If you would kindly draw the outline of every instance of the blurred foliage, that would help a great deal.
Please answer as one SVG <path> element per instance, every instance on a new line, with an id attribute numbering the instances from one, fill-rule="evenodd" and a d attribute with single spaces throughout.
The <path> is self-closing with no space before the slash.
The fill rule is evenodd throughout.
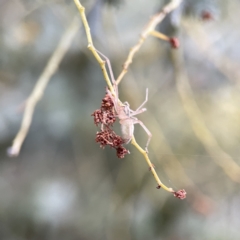
<path id="1" fill-rule="evenodd" d="M 153 37 L 149 37 L 135 57 L 133 63 L 120 86 L 120 97 L 122 101 L 128 101 L 135 110 L 144 99 L 145 88 L 149 87 L 149 100 L 146 106 L 148 111 L 139 117 L 154 135 L 149 147 L 150 156 L 163 182 L 175 189 L 184 188 L 188 193 L 186 200 L 180 201 L 167 192 L 156 189 L 155 183 L 142 156 L 130 144 L 126 146 L 132 153 L 120 161 L 111 149 L 102 150 L 95 142 L 95 134 L 98 129 L 94 124 L 90 114 L 99 107 L 105 91 L 105 82 L 100 68 L 88 49 L 84 30 L 81 28 L 71 47 L 48 86 L 43 98 L 36 107 L 31 128 L 19 157 L 11 160 L 6 155 L 6 150 L 10 145 L 20 126 L 25 102 L 63 33 L 73 18 L 78 13 L 73 1 L 57 0 L 0 0 L 0 131 L 1 155 L 0 168 L 0 239 L 78 240 L 105 239 L 114 240 L 143 239 L 196 240 L 200 239 L 217 240 L 238 240 L 240 236 L 238 229 L 240 224 L 239 211 L 240 194 L 239 183 L 233 182 L 215 162 L 193 130 L 190 118 L 186 113 L 177 88 L 172 53 L 169 44 Z M 222 149 L 239 165 L 240 117 L 239 77 L 240 56 L 239 37 L 239 15 L 240 4 L 238 0 L 226 1 L 186 0 L 181 7 L 172 13 L 158 28 L 169 35 L 178 35 L 181 43 L 181 57 L 193 94 L 207 127 Z M 108 56 L 111 61 L 115 77 L 119 74 L 130 48 L 136 43 L 143 28 L 151 16 L 158 11 L 167 1 L 115 1 L 85 0 L 81 2 L 86 8 L 96 48 Z M 147 137 L 140 127 L 136 126 L 135 135 L 140 145 L 144 147 Z M 215 157 L 221 159 L 222 155 L 216 152 Z"/>

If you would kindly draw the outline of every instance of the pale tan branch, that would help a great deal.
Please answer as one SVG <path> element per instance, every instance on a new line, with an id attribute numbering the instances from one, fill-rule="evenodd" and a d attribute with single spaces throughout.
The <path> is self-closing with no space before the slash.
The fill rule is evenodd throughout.
<path id="1" fill-rule="evenodd" d="M 181 0 L 172 0 L 170 3 L 165 6 L 161 12 L 153 16 L 147 26 L 142 33 L 138 43 L 133 48 L 129 53 L 129 55 L 125 64 L 122 72 L 119 77 L 121 77 L 119 81 L 118 77 L 117 84 L 121 81 L 121 80 L 127 70 L 128 67 L 131 62 L 134 55 L 139 49 L 143 43 L 145 39 L 155 27 L 166 15 L 167 14 L 178 6 L 181 2 Z M 88 47 L 92 52 L 102 69 L 104 77 L 109 87 L 111 92 L 114 93 L 111 82 L 105 67 L 105 61 L 102 60 L 96 50 L 93 44 L 90 30 L 86 17 L 85 13 L 85 9 L 82 5 L 79 0 L 74 0 L 75 3 L 78 9 L 81 16 L 86 33 L 88 41 Z M 167 191 L 173 193 L 175 197 L 178 192 L 176 192 L 171 188 L 169 188 L 162 183 L 157 174 L 152 163 L 151 162 L 146 151 L 141 148 L 138 144 L 133 135 L 131 144 L 132 143 L 144 157 L 158 185 L 157 188 L 162 188 Z"/>
<path id="2" fill-rule="evenodd" d="M 114 94 L 114 91 L 108 74 L 105 65 L 105 61 L 101 59 L 101 58 L 95 48 L 92 40 L 90 28 L 88 22 L 86 18 L 85 12 L 85 8 L 82 5 L 79 0 L 74 0 L 75 4 L 77 7 L 81 16 L 82 21 L 85 29 L 88 42 L 88 47 L 89 49 L 92 53 L 96 59 L 100 66 L 103 72 L 104 77 L 107 84 L 111 92 Z"/>
<path id="3" fill-rule="evenodd" d="M 155 170 L 155 168 L 148 156 L 147 152 L 140 147 L 133 136 L 131 143 L 135 146 L 144 157 L 149 167 L 149 169 L 153 175 L 158 185 L 157 188 L 161 188 L 160 187 L 169 192 L 174 193 L 174 190 L 172 188 L 168 188 L 167 186 L 162 183 Z"/>
<path id="4" fill-rule="evenodd" d="M 13 141 L 13 145 L 9 149 L 9 156 L 18 156 L 19 152 L 29 130 L 31 123 L 35 107 L 39 100 L 41 99 L 45 89 L 53 74 L 57 71 L 58 67 L 66 53 L 78 30 L 80 26 L 79 19 L 75 17 L 66 31 L 63 35 L 56 49 L 51 57 L 48 62 L 45 68 L 37 82 L 32 92 L 28 98 L 26 102 L 25 107 L 22 123 L 20 129 L 18 133 Z"/>
<path id="5" fill-rule="evenodd" d="M 165 6 L 163 8 L 160 12 L 154 15 L 150 20 L 142 32 L 141 35 L 140 39 L 139 39 L 137 44 L 130 49 L 128 56 L 123 66 L 122 72 L 120 74 L 116 81 L 117 84 L 119 84 L 124 76 L 127 72 L 129 66 L 132 62 L 133 58 L 135 54 L 140 48 L 146 39 L 150 34 L 154 34 L 155 27 L 164 19 L 166 15 L 175 9 L 181 4 L 182 0 L 173 0 Z"/>

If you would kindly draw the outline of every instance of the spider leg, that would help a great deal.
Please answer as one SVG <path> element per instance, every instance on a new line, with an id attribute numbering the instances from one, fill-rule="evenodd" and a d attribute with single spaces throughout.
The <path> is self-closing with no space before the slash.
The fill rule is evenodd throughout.
<path id="1" fill-rule="evenodd" d="M 130 109 L 130 106 L 128 102 L 124 102 L 123 104 L 124 108 L 124 110 L 127 116 L 130 117 L 132 112 L 134 111 Z"/>
<path id="2" fill-rule="evenodd" d="M 134 118 L 133 124 L 140 124 L 143 129 L 144 129 L 148 136 L 148 138 L 145 149 L 148 154 L 148 146 L 152 137 L 152 134 L 151 133 L 143 123 L 144 122 L 139 121 L 141 120 L 135 119 Z"/>
<path id="3" fill-rule="evenodd" d="M 147 109 L 146 108 L 142 108 L 140 109 L 135 111 L 131 110 L 130 111 L 130 117 L 135 116 L 133 115 L 137 115 L 146 111 Z"/>
<path id="4" fill-rule="evenodd" d="M 148 100 L 148 87 L 146 90 L 146 97 L 144 101 L 136 110 L 137 111 L 141 109 Z"/>
<path id="5" fill-rule="evenodd" d="M 124 102 L 125 111 L 128 117 L 133 117 L 131 116 L 137 115 L 141 113 L 146 111 L 148 109 L 144 108 L 138 108 L 138 109 L 134 111 L 135 110 L 130 109 L 129 103 L 128 102 Z"/>
<path id="6" fill-rule="evenodd" d="M 118 88 L 115 80 L 114 77 L 110 61 L 106 56 L 95 48 L 96 51 L 104 58 L 106 62 L 110 73 L 111 79 L 114 89 L 116 98 L 118 99 Z"/>
<path id="7" fill-rule="evenodd" d="M 109 70 L 111 78 L 113 84 L 116 82 L 114 78 L 112 69 L 110 61 L 106 56 L 95 48 L 96 51 L 104 58 L 107 63 Z"/>

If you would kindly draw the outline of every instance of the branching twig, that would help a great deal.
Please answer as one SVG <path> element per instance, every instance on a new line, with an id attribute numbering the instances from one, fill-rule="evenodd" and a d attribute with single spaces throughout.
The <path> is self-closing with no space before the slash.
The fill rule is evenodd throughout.
<path id="1" fill-rule="evenodd" d="M 36 104 L 41 98 L 48 83 L 52 76 L 57 70 L 59 65 L 67 51 L 72 41 L 78 30 L 80 25 L 79 21 L 77 17 L 75 17 L 71 24 L 63 35 L 55 51 L 49 60 L 42 74 L 38 80 L 31 94 L 28 98 L 25 105 L 25 109 L 22 122 L 21 127 L 18 133 L 13 141 L 13 145 L 9 148 L 8 152 L 10 156 L 18 156 L 19 152 L 29 130 L 31 124 L 32 118 Z"/>
<path id="2" fill-rule="evenodd" d="M 154 35 L 154 30 L 157 25 L 158 24 L 164 19 L 166 15 L 178 7 L 182 1 L 183 0 L 172 0 L 171 2 L 164 7 L 163 8 L 160 12 L 152 17 L 145 28 L 141 34 L 141 36 L 137 44 L 133 47 L 132 47 L 124 64 L 123 67 L 122 71 L 116 81 L 117 83 L 118 85 L 122 79 L 127 72 L 129 66 L 132 62 L 134 55 L 140 48 L 146 39 L 150 34 Z"/>
<path id="3" fill-rule="evenodd" d="M 167 14 L 179 6 L 181 2 L 181 0 L 172 0 L 169 4 L 164 7 L 159 13 L 153 16 L 142 33 L 140 38 L 137 44 L 132 48 L 131 49 L 125 62 L 123 66 L 123 69 L 116 81 L 118 85 L 126 73 L 129 66 L 132 62 L 133 57 L 135 53 L 139 50 L 142 45 L 147 37 L 151 34 L 154 35 L 155 31 L 154 30 L 157 24 L 159 24 L 164 18 Z M 143 154 L 146 161 L 149 166 L 149 168 L 154 176 L 155 180 L 157 181 L 159 189 L 161 187 L 166 190 L 170 192 L 174 192 L 172 188 L 169 188 L 162 183 L 157 174 L 149 158 L 147 153 L 139 146 L 134 137 L 133 137 L 131 143 Z M 165 39 L 168 40 L 170 39 Z"/>
<path id="4" fill-rule="evenodd" d="M 117 86 L 124 75 L 127 71 L 128 66 L 129 66 L 136 51 L 138 51 L 144 41 L 151 31 L 153 31 L 156 26 L 166 15 L 180 4 L 181 0 L 172 0 L 169 4 L 165 6 L 161 12 L 152 17 L 152 18 L 143 32 L 139 41 L 130 52 L 127 59 L 122 72 L 119 77 L 117 81 Z M 94 47 L 91 36 L 90 30 L 85 14 L 85 8 L 81 4 L 79 0 L 74 0 L 75 3 L 80 13 L 86 33 L 88 41 L 88 47 L 92 52 L 98 62 L 102 68 L 103 74 L 111 92 L 114 92 L 111 82 L 105 67 L 105 61 L 103 61 Z M 152 173 L 158 185 L 157 186 L 158 189 L 162 188 L 167 191 L 173 193 L 175 197 L 182 199 L 186 197 L 186 193 L 185 190 L 180 190 L 176 192 L 171 188 L 169 188 L 161 182 L 154 168 L 154 166 L 151 162 L 146 151 L 141 148 L 138 144 L 133 135 L 131 143 L 144 155 L 146 161 L 149 166 L 149 169 Z"/>

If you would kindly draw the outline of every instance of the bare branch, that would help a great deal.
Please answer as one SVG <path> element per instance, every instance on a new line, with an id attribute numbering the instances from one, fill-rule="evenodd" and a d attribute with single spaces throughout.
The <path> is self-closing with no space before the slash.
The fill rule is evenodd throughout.
<path id="1" fill-rule="evenodd" d="M 63 35 L 56 49 L 51 57 L 48 62 L 45 68 L 37 82 L 31 94 L 28 98 L 26 102 L 25 109 L 22 122 L 20 129 L 18 133 L 13 141 L 13 145 L 8 150 L 8 154 L 13 157 L 18 156 L 19 152 L 29 130 L 31 124 L 32 118 L 36 104 L 41 99 L 45 89 L 53 74 L 57 71 L 58 67 L 66 53 L 70 45 L 80 26 L 79 19 L 75 17 L 66 31 Z"/>
<path id="2" fill-rule="evenodd" d="M 83 24 L 85 29 L 88 42 L 88 47 L 89 49 L 92 53 L 98 62 L 103 72 L 104 77 L 109 88 L 112 93 L 114 93 L 114 92 L 110 79 L 106 70 L 105 63 L 106 62 L 102 60 L 95 48 L 93 44 L 91 35 L 90 28 L 88 22 L 86 18 L 85 12 L 85 8 L 82 5 L 79 0 L 74 0 L 75 3 L 78 9 L 82 19 Z"/>
<path id="3" fill-rule="evenodd" d="M 182 0 L 172 0 L 171 2 L 164 7 L 163 8 L 160 12 L 152 17 L 141 34 L 141 36 L 137 44 L 130 49 L 128 56 L 123 66 L 122 72 L 120 74 L 116 81 L 117 83 L 118 84 L 119 84 L 124 76 L 127 72 L 129 66 L 132 62 L 133 58 L 135 54 L 140 48 L 146 39 L 150 34 L 152 35 L 156 34 L 156 31 L 154 31 L 155 27 L 164 19 L 166 15 L 175 9 L 181 4 Z"/>
<path id="4" fill-rule="evenodd" d="M 173 0 L 163 8 L 161 12 L 153 16 L 142 33 L 138 43 L 132 48 L 124 65 L 123 70 L 115 84 L 118 85 L 123 77 L 127 71 L 127 69 L 131 62 L 134 55 L 139 49 L 145 40 L 148 35 L 153 31 L 158 23 L 162 21 L 165 16 L 171 11 L 177 7 L 178 7 L 182 0 Z M 92 52 L 102 69 L 104 77 L 109 87 L 111 92 L 114 93 L 113 87 L 105 67 L 105 61 L 103 61 L 96 50 L 93 45 L 92 39 L 89 26 L 85 14 L 85 8 L 81 4 L 79 0 L 74 0 L 75 3 L 80 13 L 86 33 L 88 41 L 88 47 Z M 169 188 L 162 183 L 157 174 L 154 168 L 154 166 L 151 162 L 146 151 L 141 148 L 138 144 L 133 135 L 131 143 L 137 148 L 140 153 L 142 153 L 157 183 L 157 189 L 163 188 L 165 190 L 172 193 L 177 197 L 179 196 L 179 192 L 175 192 L 172 188 Z M 185 198 L 186 193 L 181 195 L 181 199 Z M 185 190 L 180 190 L 181 192 Z"/>

